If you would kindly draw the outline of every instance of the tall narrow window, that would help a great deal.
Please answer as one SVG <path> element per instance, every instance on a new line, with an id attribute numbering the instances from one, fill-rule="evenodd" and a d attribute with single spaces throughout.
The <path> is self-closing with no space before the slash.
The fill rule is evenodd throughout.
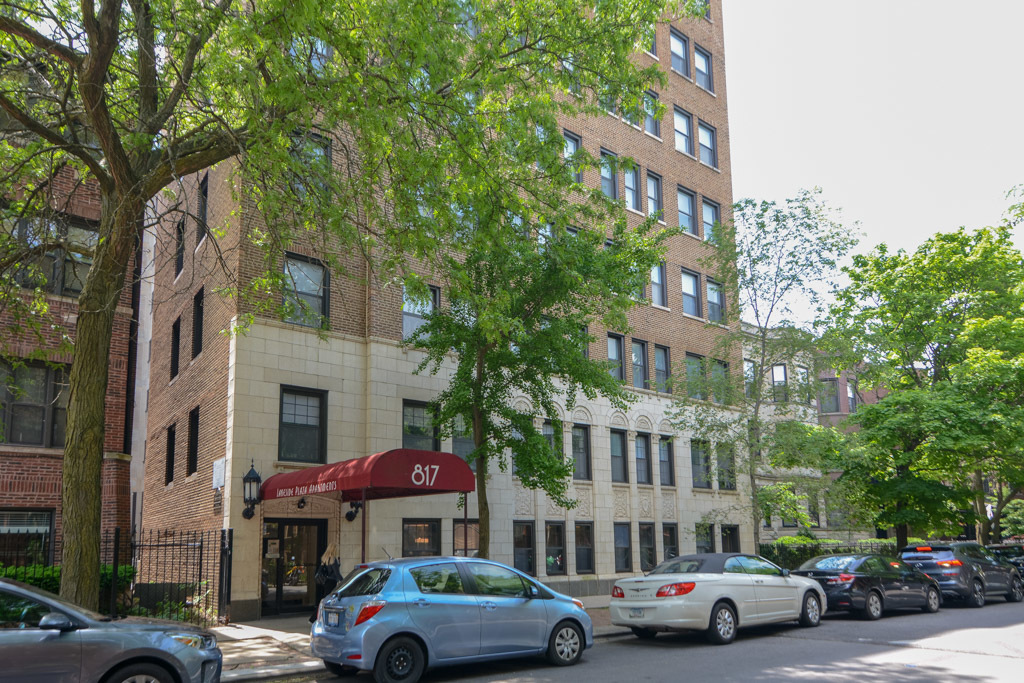
<path id="1" fill-rule="evenodd" d="M 696 236 L 697 232 L 696 221 L 694 220 L 695 206 L 695 198 L 692 192 L 679 187 L 677 189 L 677 225 L 686 233 Z"/>
<path id="2" fill-rule="evenodd" d="M 714 128 L 703 122 L 698 123 L 698 139 L 700 150 L 700 160 L 707 165 L 717 168 L 718 164 L 717 153 L 716 132 Z"/>
<path id="3" fill-rule="evenodd" d="M 554 425 L 552 421 L 548 420 L 545 420 L 542 426 L 542 434 L 547 442 L 552 455 L 558 456 L 559 461 L 563 459 L 557 451 L 557 443 Z"/>
<path id="4" fill-rule="evenodd" d="M 614 550 L 615 572 L 628 572 L 632 571 L 631 533 L 629 523 L 615 523 L 613 527 L 614 535 Z"/>
<path id="5" fill-rule="evenodd" d="M 695 525 L 696 545 L 696 553 L 711 553 L 715 552 L 714 532 L 714 524 L 709 524 L 699 523 Z"/>
<path id="6" fill-rule="evenodd" d="M 623 171 L 624 180 L 625 200 L 627 208 L 637 211 L 641 211 L 641 200 L 638 189 L 638 183 L 639 169 L 634 166 Z"/>
<path id="7" fill-rule="evenodd" d="M 675 486 L 674 473 L 674 464 L 673 447 L 671 437 L 661 436 L 659 439 L 659 468 L 660 482 L 661 486 Z"/>
<path id="8" fill-rule="evenodd" d="M 436 287 L 431 286 L 425 300 L 412 297 L 407 290 L 403 289 L 402 323 L 403 327 L 403 339 L 408 339 L 420 327 L 426 322 L 425 317 L 436 310 L 440 304 L 440 290 Z"/>
<path id="9" fill-rule="evenodd" d="M 739 525 L 721 525 L 721 530 L 722 552 L 727 553 L 736 553 L 740 552 Z"/>
<path id="10" fill-rule="evenodd" d="M 699 293 L 699 275 L 684 269 L 681 276 L 683 305 L 683 312 L 693 316 L 701 317 L 701 305 Z"/>
<path id="11" fill-rule="evenodd" d="M 588 425 L 577 424 L 573 426 L 572 435 L 572 453 L 574 460 L 574 473 L 573 478 L 577 480 L 591 480 L 591 472 L 590 437 L 590 429 Z"/>
<path id="12" fill-rule="evenodd" d="M 439 428 L 434 423 L 434 414 L 429 405 L 423 402 L 405 400 L 403 404 L 403 437 L 402 448 L 440 451 Z"/>
<path id="13" fill-rule="evenodd" d="M 628 473 L 626 465 L 626 433 L 618 430 L 610 430 L 610 447 L 611 473 L 613 482 L 628 483 Z"/>
<path id="14" fill-rule="evenodd" d="M 471 427 L 469 427 L 463 417 L 459 414 L 454 421 L 453 428 L 453 435 L 452 452 L 465 460 L 469 463 L 471 470 L 476 471 L 476 460 L 469 461 L 469 458 L 475 449 L 475 444 Z"/>
<path id="15" fill-rule="evenodd" d="M 545 556 L 546 574 L 551 575 L 562 575 L 566 574 L 565 555 L 565 522 L 546 522 L 545 527 Z"/>
<path id="16" fill-rule="evenodd" d="M 700 356 L 693 354 L 686 354 L 685 362 L 686 376 L 687 394 L 689 398 L 700 400 L 704 400 L 707 398 L 704 359 Z"/>
<path id="17" fill-rule="evenodd" d="M 200 409 L 198 405 L 189 412 L 189 422 L 188 445 L 186 468 L 186 477 L 196 473 L 198 466 L 199 421 Z"/>
<path id="18" fill-rule="evenodd" d="M 662 203 L 662 181 L 660 176 L 649 171 L 648 170 L 646 179 L 647 183 L 648 216 L 656 216 L 659 220 L 663 218 Z"/>
<path id="19" fill-rule="evenodd" d="M 174 478 L 175 458 L 175 454 L 176 438 L 175 440 L 176 425 L 172 425 L 167 428 L 166 437 L 165 479 L 165 485 L 172 483 Z"/>
<path id="20" fill-rule="evenodd" d="M 695 80 L 697 85 L 710 92 L 714 92 L 714 88 L 712 66 L 712 57 L 709 52 L 699 47 L 695 46 L 694 54 L 695 72 L 696 76 Z"/>
<path id="21" fill-rule="evenodd" d="M 807 368 L 799 365 L 795 367 L 796 381 L 797 385 L 795 390 L 798 397 L 799 395 L 799 402 L 807 405 L 811 405 L 811 388 L 809 380 L 809 373 Z"/>
<path id="22" fill-rule="evenodd" d="M 534 522 L 530 521 L 513 521 L 513 553 L 514 567 L 520 571 L 533 576 L 536 572 L 535 561 Z"/>
<path id="23" fill-rule="evenodd" d="M 51 368 L 35 363 L 24 363 L 13 367 L 0 359 L 0 443 L 6 443 L 58 448 L 65 446 L 66 418 L 69 393 L 67 385 L 67 372 L 62 368 Z"/>
<path id="24" fill-rule="evenodd" d="M 650 454 L 650 434 L 637 434 L 635 441 L 636 480 L 638 484 L 652 484 L 652 466 Z"/>
<path id="25" fill-rule="evenodd" d="M 618 194 L 617 175 L 615 169 L 615 155 L 602 149 L 601 154 L 601 184 L 602 192 L 609 198 L 614 200 L 618 198 Z"/>
<path id="26" fill-rule="evenodd" d="M 652 523 L 639 523 L 639 532 L 640 568 L 644 573 L 650 571 L 657 563 L 655 525 Z"/>
<path id="27" fill-rule="evenodd" d="M 754 361 L 745 358 L 744 363 L 744 382 L 745 394 L 747 398 L 752 399 L 756 397 L 756 365 Z"/>
<path id="28" fill-rule="evenodd" d="M 181 321 L 179 317 L 172 325 L 171 334 L 170 378 L 173 379 L 178 375 L 179 371 L 180 347 L 180 335 Z"/>
<path id="29" fill-rule="evenodd" d="M 472 557 L 476 557 L 479 550 L 479 520 L 473 519 L 463 520 L 462 518 L 453 520 L 453 555 L 457 556 Z"/>
<path id="30" fill-rule="evenodd" d="M 773 402 L 786 402 L 788 398 L 787 379 L 786 364 L 777 364 L 772 367 L 773 391 Z"/>
<path id="31" fill-rule="evenodd" d="M 857 402 L 856 388 L 854 382 L 851 380 L 847 380 L 846 386 L 847 394 L 847 402 L 848 412 L 852 414 L 856 412 L 858 403 Z"/>
<path id="32" fill-rule="evenodd" d="M 612 364 L 609 371 L 612 377 L 621 380 L 625 380 L 623 358 L 623 339 L 620 335 L 609 334 L 607 343 L 608 359 Z"/>
<path id="33" fill-rule="evenodd" d="M 576 574 L 586 574 L 593 573 L 595 568 L 594 563 L 594 555 L 593 522 L 575 522 L 575 540 Z"/>
<path id="34" fill-rule="evenodd" d="M 632 360 L 633 386 L 637 388 L 648 388 L 648 373 L 647 346 L 646 342 L 636 340 L 632 340 Z"/>
<path id="35" fill-rule="evenodd" d="M 175 267 L 174 272 L 175 276 L 179 275 L 183 269 L 185 250 L 185 220 L 183 218 L 177 222 L 175 229 Z"/>
<path id="36" fill-rule="evenodd" d="M 717 475 L 719 490 L 736 490 L 737 486 L 735 454 L 735 450 L 731 444 L 724 444 L 720 443 L 716 445 Z"/>
<path id="37" fill-rule="evenodd" d="M 678 526 L 674 523 L 663 523 L 663 547 L 664 559 L 667 560 L 678 556 Z"/>
<path id="38" fill-rule="evenodd" d="M 839 413 L 839 404 L 838 379 L 825 379 L 821 380 L 819 406 L 820 413 Z"/>
<path id="39" fill-rule="evenodd" d="M 693 483 L 693 488 L 712 489 L 711 477 L 710 458 L 710 450 L 707 442 L 699 440 L 691 440 L 691 460 Z"/>
<path id="40" fill-rule="evenodd" d="M 208 173 L 205 173 L 200 181 L 198 191 L 197 220 L 197 246 L 207 234 L 209 193 Z"/>
<path id="41" fill-rule="evenodd" d="M 285 321 L 312 327 L 323 327 L 328 315 L 328 301 L 327 271 L 323 264 L 315 259 L 295 254 L 286 255 L 284 263 L 284 287 Z"/>
<path id="42" fill-rule="evenodd" d="M 311 463 L 323 463 L 326 458 L 326 392 L 315 390 L 290 387 L 281 387 L 278 460 Z"/>
<path id="43" fill-rule="evenodd" d="M 204 312 L 204 288 L 201 288 L 194 296 L 193 303 L 192 336 L 192 358 L 197 357 L 202 350 L 203 346 Z"/>
<path id="44" fill-rule="evenodd" d="M 718 283 L 707 279 L 707 295 L 708 319 L 713 322 L 723 322 L 725 318 L 725 299 L 723 286 Z"/>
<path id="45" fill-rule="evenodd" d="M 714 360 L 711 365 L 710 372 L 712 400 L 718 403 L 727 404 L 730 402 L 731 390 L 727 363 L 720 360 Z"/>
<path id="46" fill-rule="evenodd" d="M 645 114 L 644 127 L 646 132 L 660 138 L 660 120 L 656 114 L 656 110 L 658 99 L 658 95 L 653 92 L 647 92 L 645 98 Z"/>
<path id="47" fill-rule="evenodd" d="M 682 75 L 689 77 L 690 73 L 689 64 L 689 43 L 687 38 L 682 34 L 672 29 L 670 35 L 671 69 Z"/>
<path id="48" fill-rule="evenodd" d="M 719 205 L 705 198 L 702 202 L 702 212 L 704 239 L 712 242 L 715 238 L 715 227 L 720 221 Z"/>
<path id="49" fill-rule="evenodd" d="M 671 385 L 670 355 L 668 347 L 655 345 L 655 390 L 670 394 L 672 390 Z"/>
<path id="50" fill-rule="evenodd" d="M 651 270 L 651 278 L 652 290 L 651 299 L 653 304 L 665 307 L 667 304 L 667 292 L 665 284 L 665 264 L 662 262 L 653 266 Z"/>
<path id="51" fill-rule="evenodd" d="M 581 145 L 581 141 L 579 137 L 567 131 L 563 133 L 565 141 L 564 150 L 564 158 L 569 167 L 571 176 L 576 182 L 583 182 L 583 174 L 581 169 L 575 166 L 574 161 L 575 155 L 580 151 Z"/>

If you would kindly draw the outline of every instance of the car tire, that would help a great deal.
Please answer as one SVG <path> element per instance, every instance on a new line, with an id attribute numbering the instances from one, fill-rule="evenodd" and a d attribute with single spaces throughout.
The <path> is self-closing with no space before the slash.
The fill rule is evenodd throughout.
<path id="1" fill-rule="evenodd" d="M 922 608 L 923 611 L 929 613 L 935 613 L 939 611 L 941 604 L 941 596 L 938 590 L 933 587 L 929 587 L 926 592 L 926 598 L 924 606 Z"/>
<path id="2" fill-rule="evenodd" d="M 809 627 L 816 627 L 820 625 L 821 617 L 821 601 L 817 594 L 812 591 L 809 591 L 804 595 L 799 622 L 802 626 Z"/>
<path id="3" fill-rule="evenodd" d="M 1006 597 L 1007 602 L 1021 602 L 1024 598 L 1024 583 L 1019 576 L 1016 576 L 1011 579 L 1011 586 L 1005 597 Z"/>
<path id="4" fill-rule="evenodd" d="M 985 606 L 985 591 L 983 583 L 980 579 L 973 579 L 971 587 L 971 592 L 967 599 L 968 605 L 974 608 L 981 608 Z"/>
<path id="5" fill-rule="evenodd" d="M 351 677 L 356 675 L 359 671 L 355 667 L 347 666 L 337 663 L 324 660 L 323 662 L 327 671 L 337 677 Z"/>
<path id="6" fill-rule="evenodd" d="M 416 641 L 408 637 L 400 636 L 387 641 L 378 651 L 373 672 L 376 683 L 416 683 L 423 674 L 425 667 L 425 656 L 422 648 Z"/>
<path id="7" fill-rule="evenodd" d="M 563 621 L 556 625 L 550 636 L 547 651 L 547 657 L 550 663 L 559 666 L 567 666 L 576 664 L 582 656 L 585 646 L 585 642 L 582 630 L 578 625 L 570 621 Z"/>
<path id="8" fill-rule="evenodd" d="M 883 604 L 881 596 L 878 591 L 869 591 L 865 599 L 865 606 L 861 612 L 861 616 L 866 620 L 876 620 L 880 619 L 883 613 Z"/>
<path id="9" fill-rule="evenodd" d="M 731 606 L 723 601 L 715 604 L 712 610 L 706 634 L 707 639 L 713 644 L 720 645 L 728 644 L 735 640 L 737 628 L 737 622 L 735 612 Z"/>
<path id="10" fill-rule="evenodd" d="M 124 666 L 116 670 L 104 679 L 104 683 L 175 683 L 175 677 L 164 668 L 156 664 L 143 662 Z"/>
<path id="11" fill-rule="evenodd" d="M 638 627 L 631 627 L 632 633 L 638 638 L 644 640 L 653 640 L 657 636 L 657 632 L 653 629 Z"/>

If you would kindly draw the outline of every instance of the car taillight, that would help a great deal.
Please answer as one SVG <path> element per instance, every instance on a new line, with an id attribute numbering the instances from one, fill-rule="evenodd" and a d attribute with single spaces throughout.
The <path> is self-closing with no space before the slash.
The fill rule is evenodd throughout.
<path id="1" fill-rule="evenodd" d="M 624 598 L 624 593 L 622 589 L 618 586 L 613 586 L 611 597 L 614 598 Z"/>
<path id="2" fill-rule="evenodd" d="M 917 546 L 919 547 L 915 547 L 915 550 L 919 552 L 924 552 L 931 551 L 933 547 L 927 546 Z"/>
<path id="3" fill-rule="evenodd" d="M 827 580 L 827 584 L 832 585 L 842 585 L 851 583 L 855 580 L 855 576 L 851 574 L 845 573 L 841 573 L 835 577 L 831 577 Z"/>
<path id="4" fill-rule="evenodd" d="M 383 600 L 373 600 L 362 604 L 360 611 L 355 621 L 354 625 L 358 625 L 370 619 L 378 613 L 387 603 Z"/>
<path id="5" fill-rule="evenodd" d="M 694 590 L 696 584 L 693 582 L 685 582 L 681 583 L 677 583 L 664 585 L 659 588 L 656 593 L 656 597 L 666 597 L 686 595 L 687 594 Z"/>
<path id="6" fill-rule="evenodd" d="M 942 567 L 959 567 L 963 565 L 962 561 L 956 559 L 953 560 L 941 561 L 936 564 Z"/>

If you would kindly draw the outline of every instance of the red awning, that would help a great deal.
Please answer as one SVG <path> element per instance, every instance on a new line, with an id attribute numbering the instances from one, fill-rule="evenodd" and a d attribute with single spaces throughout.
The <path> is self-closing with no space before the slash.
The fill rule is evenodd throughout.
<path id="1" fill-rule="evenodd" d="M 468 493 L 475 490 L 475 475 L 465 461 L 452 453 L 409 449 L 395 449 L 364 457 L 271 476 L 261 485 L 261 500 L 312 495 L 319 495 L 352 501 L 414 496 L 458 492 Z"/>

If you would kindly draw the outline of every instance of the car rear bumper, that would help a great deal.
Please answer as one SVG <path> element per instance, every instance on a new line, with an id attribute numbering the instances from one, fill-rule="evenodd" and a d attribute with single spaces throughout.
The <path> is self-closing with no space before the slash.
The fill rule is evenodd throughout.
<path id="1" fill-rule="evenodd" d="M 609 609 L 612 624 L 618 626 L 672 630 L 702 630 L 707 628 L 710 620 L 710 605 L 692 600 L 666 600 L 655 603 L 648 601 L 631 601 L 618 599 L 612 602 Z"/>

